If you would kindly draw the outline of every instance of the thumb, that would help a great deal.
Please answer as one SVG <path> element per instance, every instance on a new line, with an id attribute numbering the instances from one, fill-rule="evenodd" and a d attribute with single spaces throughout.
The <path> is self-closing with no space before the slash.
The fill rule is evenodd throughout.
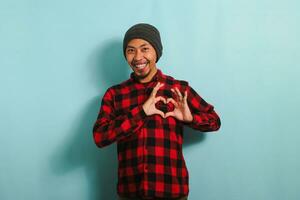
<path id="1" fill-rule="evenodd" d="M 175 117 L 175 115 L 173 111 L 172 112 L 168 112 L 165 114 L 165 118 L 172 116 Z"/>
<path id="2" fill-rule="evenodd" d="M 155 114 L 159 114 L 162 118 L 165 118 L 165 113 L 160 110 L 156 109 L 155 110 Z"/>

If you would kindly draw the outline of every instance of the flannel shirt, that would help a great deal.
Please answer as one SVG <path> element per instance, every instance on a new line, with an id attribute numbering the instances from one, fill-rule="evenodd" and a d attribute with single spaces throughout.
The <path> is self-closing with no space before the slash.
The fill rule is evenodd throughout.
<path id="1" fill-rule="evenodd" d="M 189 175 L 183 155 L 182 151 L 183 135 L 183 125 L 205 132 L 218 130 L 221 124 L 220 120 L 213 107 L 198 95 L 195 90 L 190 87 L 187 81 L 177 80 L 170 76 L 163 74 L 161 70 L 157 68 L 157 72 L 149 83 L 139 83 L 132 71 L 129 79 L 117 85 L 108 88 L 103 97 L 99 113 L 93 128 L 93 136 L 95 144 L 100 148 L 111 144 L 117 141 L 118 163 L 118 175 L 117 192 L 120 197 L 139 197 L 144 199 L 159 198 L 176 198 L 189 195 Z M 183 93 L 187 89 L 189 107 L 193 116 L 193 121 L 189 123 L 183 122 L 178 120 L 173 117 L 163 118 L 158 114 L 150 116 L 146 115 L 142 107 L 143 103 L 147 100 L 158 81 L 165 84 L 158 91 L 156 96 L 171 97 L 176 99 L 171 89 L 176 87 Z M 175 108 L 171 102 L 166 105 L 160 101 L 156 103 L 156 107 L 164 112 L 170 111 Z"/>

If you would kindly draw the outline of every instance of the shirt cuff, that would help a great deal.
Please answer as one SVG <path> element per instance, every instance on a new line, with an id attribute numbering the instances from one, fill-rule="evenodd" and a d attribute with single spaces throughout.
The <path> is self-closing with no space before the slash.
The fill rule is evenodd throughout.
<path id="1" fill-rule="evenodd" d="M 137 106 L 131 110 L 129 114 L 129 118 L 134 120 L 137 121 L 144 119 L 147 116 L 146 113 L 145 113 L 143 108 L 141 104 L 140 106 Z"/>

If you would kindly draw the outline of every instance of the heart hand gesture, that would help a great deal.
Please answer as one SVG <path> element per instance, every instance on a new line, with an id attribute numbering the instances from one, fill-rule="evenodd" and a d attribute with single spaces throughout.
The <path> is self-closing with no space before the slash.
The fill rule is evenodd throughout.
<path id="1" fill-rule="evenodd" d="M 176 100 L 172 99 L 174 98 L 169 98 L 167 99 L 167 103 L 171 102 L 172 103 L 174 104 L 174 110 L 165 114 L 165 118 L 172 116 L 181 121 L 187 122 L 191 122 L 193 119 L 193 117 L 189 108 L 187 101 L 187 91 L 185 91 L 184 96 L 184 98 L 178 88 L 176 87 L 174 90 L 172 87 L 171 91 L 176 94 Z"/>

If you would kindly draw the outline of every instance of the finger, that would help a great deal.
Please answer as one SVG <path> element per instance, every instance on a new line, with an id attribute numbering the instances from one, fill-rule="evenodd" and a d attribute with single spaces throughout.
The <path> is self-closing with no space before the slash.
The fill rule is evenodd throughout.
<path id="1" fill-rule="evenodd" d="M 162 118 L 165 118 L 165 113 L 157 109 L 155 110 L 155 114 L 159 114 Z"/>
<path id="2" fill-rule="evenodd" d="M 166 105 L 167 101 L 164 97 L 160 96 L 158 97 L 156 97 L 154 101 L 156 103 L 159 101 L 163 101 Z"/>
<path id="3" fill-rule="evenodd" d="M 154 88 L 159 88 L 162 83 L 161 82 L 157 82 L 157 83 Z"/>
<path id="4" fill-rule="evenodd" d="M 179 97 L 177 93 L 173 87 L 171 90 L 175 95 L 176 100 L 180 98 Z"/>
<path id="5" fill-rule="evenodd" d="M 182 98 L 183 98 L 181 93 L 177 87 L 175 89 L 178 95 L 180 100 L 182 100 Z"/>
<path id="6" fill-rule="evenodd" d="M 168 98 L 167 101 L 168 104 L 169 102 L 173 103 L 175 107 L 178 107 L 178 103 L 172 98 Z"/>
<path id="7" fill-rule="evenodd" d="M 174 93 L 175 94 L 177 99 L 180 100 L 181 100 L 181 98 L 182 96 L 177 87 L 176 86 L 174 90 L 174 88 L 171 89 Z"/>
<path id="8" fill-rule="evenodd" d="M 175 116 L 174 112 L 169 112 L 165 114 L 165 118 L 172 116 L 175 117 Z"/>
<path id="9" fill-rule="evenodd" d="M 155 97 L 157 93 L 157 92 L 159 89 L 160 88 L 165 84 L 158 82 L 156 86 L 154 87 L 152 92 L 151 95 Z"/>
<path id="10" fill-rule="evenodd" d="M 187 90 L 185 90 L 184 95 L 184 100 L 183 98 L 184 102 L 187 102 Z"/>
<path id="11" fill-rule="evenodd" d="M 178 95 L 174 88 L 171 88 L 171 91 L 177 96 Z"/>
<path id="12" fill-rule="evenodd" d="M 158 86 L 159 88 L 160 83 L 157 83 L 155 87 L 153 89 L 151 93 L 151 96 L 154 97 L 155 97 L 158 90 Z"/>

